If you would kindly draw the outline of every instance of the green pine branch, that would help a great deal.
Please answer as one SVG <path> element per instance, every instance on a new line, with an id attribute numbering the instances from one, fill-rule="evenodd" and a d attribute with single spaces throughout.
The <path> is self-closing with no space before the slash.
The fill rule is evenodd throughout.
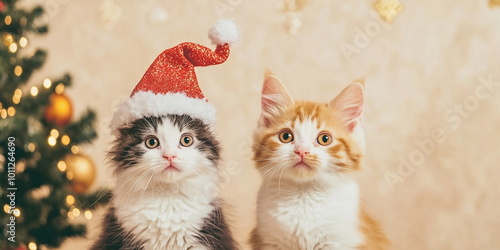
<path id="1" fill-rule="evenodd" d="M 43 10 L 40 6 L 30 10 L 16 9 L 16 0 L 0 0 L 7 5 L 6 11 L 0 13 L 0 51 L 0 207 L 0 249 L 13 248 L 33 242 L 40 246 L 57 247 L 68 237 L 84 237 L 86 232 L 86 225 L 71 220 L 72 210 L 86 211 L 108 203 L 110 199 L 110 190 L 104 189 L 88 194 L 75 193 L 71 188 L 71 181 L 67 179 L 66 171 L 58 169 L 58 164 L 71 154 L 71 146 L 89 144 L 97 137 L 95 127 L 96 113 L 90 109 L 66 126 L 60 127 L 50 123 L 44 119 L 44 111 L 49 104 L 49 97 L 54 94 L 59 83 L 69 88 L 72 83 L 70 75 L 66 74 L 58 79 L 53 79 L 51 85 L 46 87 L 40 84 L 33 84 L 30 80 L 32 73 L 41 68 L 46 60 L 47 53 L 39 48 L 33 55 L 20 56 L 21 45 L 14 52 L 9 46 L 9 41 L 19 43 L 20 39 L 30 34 L 41 34 L 47 32 L 47 25 L 37 25 L 38 20 L 43 14 Z M 16 218 L 16 243 L 7 240 L 9 236 L 7 224 L 15 211 L 7 208 L 10 202 L 8 177 L 10 161 L 16 163 L 15 188 L 15 206 L 20 212 Z M 49 145 L 48 139 L 53 129 L 58 130 L 59 136 L 55 145 Z M 32 95 L 26 91 L 25 85 L 37 86 L 37 95 Z M 68 145 L 63 144 L 60 140 L 63 134 L 71 139 Z M 14 94 L 24 88 L 21 98 L 15 99 Z M 15 74 L 16 67 L 22 67 L 22 74 Z M 14 145 L 9 146 L 9 138 L 15 138 Z M 74 202 L 68 203 L 68 197 L 74 197 Z M 4 23 L 8 15 L 10 24 Z"/>

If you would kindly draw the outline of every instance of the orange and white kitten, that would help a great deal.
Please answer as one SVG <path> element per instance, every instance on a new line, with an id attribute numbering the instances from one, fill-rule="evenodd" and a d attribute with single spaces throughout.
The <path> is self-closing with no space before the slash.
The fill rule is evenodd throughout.
<path id="1" fill-rule="evenodd" d="M 364 134 L 360 125 L 364 104 L 364 89 L 362 81 L 355 82 L 346 87 L 339 95 L 328 104 L 294 100 L 276 76 L 269 75 L 265 80 L 262 92 L 262 114 L 254 138 L 253 148 L 256 165 L 262 176 L 263 181 L 258 195 L 257 226 L 252 232 L 251 243 L 254 249 L 311 250 L 342 249 L 387 249 L 388 241 L 374 220 L 369 217 L 360 205 L 359 189 L 352 173 L 360 169 L 361 159 L 364 153 Z"/>

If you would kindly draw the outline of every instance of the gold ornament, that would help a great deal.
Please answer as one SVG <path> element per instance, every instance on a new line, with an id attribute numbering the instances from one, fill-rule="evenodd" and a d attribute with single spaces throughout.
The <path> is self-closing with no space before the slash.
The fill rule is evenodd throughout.
<path id="1" fill-rule="evenodd" d="M 82 193 L 88 190 L 95 180 L 96 174 L 96 168 L 94 163 L 91 158 L 86 155 L 82 154 L 71 154 L 65 157 L 67 176 L 69 180 L 70 178 L 72 190 L 76 193 Z"/>
<path id="2" fill-rule="evenodd" d="M 61 127 L 67 125 L 71 120 L 73 110 L 71 101 L 66 95 L 62 94 L 52 94 L 49 98 L 49 105 L 45 108 L 44 116 L 45 120 L 56 125 Z"/>
<path id="3" fill-rule="evenodd" d="M 374 5 L 375 8 L 383 20 L 389 23 L 391 23 L 398 14 L 402 11 L 403 7 L 399 1 L 397 0 L 377 0 Z"/>
<path id="4" fill-rule="evenodd" d="M 489 3 L 490 7 L 500 7 L 500 0 L 489 0 Z"/>

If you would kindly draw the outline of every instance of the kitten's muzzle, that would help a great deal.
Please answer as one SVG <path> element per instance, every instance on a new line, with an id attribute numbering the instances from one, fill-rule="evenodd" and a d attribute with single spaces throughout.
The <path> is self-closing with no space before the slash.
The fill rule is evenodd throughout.
<path id="1" fill-rule="evenodd" d="M 170 165 L 172 165 L 172 163 L 173 159 L 177 157 L 177 155 L 173 154 L 164 154 L 162 157 L 170 162 Z"/>
<path id="2" fill-rule="evenodd" d="M 167 165 L 164 170 L 167 171 L 181 171 L 175 166 L 174 165 L 173 160 L 178 156 L 174 154 L 164 154 L 162 157 L 168 161 Z"/>
<path id="3" fill-rule="evenodd" d="M 310 152 L 309 148 L 299 145 L 295 148 L 294 152 L 301 157 L 301 161 L 304 161 L 305 156 L 309 154 Z"/>

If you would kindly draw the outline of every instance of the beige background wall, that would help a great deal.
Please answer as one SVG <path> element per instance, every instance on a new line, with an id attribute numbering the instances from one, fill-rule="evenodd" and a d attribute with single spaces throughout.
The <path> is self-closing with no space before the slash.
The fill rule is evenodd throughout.
<path id="1" fill-rule="evenodd" d="M 303 26 L 296 36 L 287 34 L 284 29 L 283 1 L 245 0 L 134 1 L 106 0 L 45 0 L 51 10 L 48 20 L 50 31 L 47 35 L 30 39 L 30 48 L 42 47 L 48 50 L 49 57 L 44 69 L 32 78 L 32 84 L 40 84 L 45 77 L 57 77 L 67 70 L 74 78 L 74 87 L 67 90 L 79 114 L 89 105 L 98 112 L 99 138 L 94 145 L 82 148 L 97 162 L 99 175 L 96 186 L 114 184 L 103 160 L 112 138 L 107 127 L 114 106 L 127 96 L 158 53 L 181 42 L 191 41 L 210 46 L 206 33 L 218 16 L 216 4 L 236 4 L 222 15 L 235 19 L 241 30 L 241 40 L 233 46 L 231 58 L 223 65 L 197 69 L 200 84 L 211 103 L 217 107 L 219 120 L 217 129 L 224 146 L 225 169 L 224 196 L 232 206 L 233 231 L 239 240 L 245 239 L 253 223 L 255 194 L 259 184 L 259 177 L 250 160 L 250 137 L 259 114 L 259 95 L 264 69 L 269 68 L 281 78 L 295 97 L 325 102 L 331 99 L 349 82 L 360 77 L 366 77 L 367 99 L 365 126 L 367 134 L 367 151 L 365 168 L 359 177 L 368 209 L 379 219 L 397 249 L 498 249 L 500 245 L 500 184 L 500 154 L 499 150 L 500 128 L 500 7 L 490 8 L 486 0 L 400 1 L 405 8 L 392 24 L 382 27 L 370 1 L 310 0 L 301 13 Z M 370 39 L 359 45 L 349 58 L 341 50 L 341 44 L 355 45 L 357 32 L 371 27 Z M 68 240 L 61 249 L 80 249 L 90 245 L 90 240 Z M 89 223 L 91 241 L 99 230 L 100 210 Z M 497 86 L 489 85 L 490 92 L 480 84 L 483 78 L 496 80 Z M 401 158 L 410 162 L 404 167 Z"/>

